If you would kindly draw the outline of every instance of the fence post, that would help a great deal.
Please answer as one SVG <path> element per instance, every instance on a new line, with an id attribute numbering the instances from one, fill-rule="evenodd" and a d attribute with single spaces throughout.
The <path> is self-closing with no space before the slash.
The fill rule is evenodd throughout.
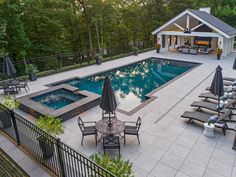
<path id="1" fill-rule="evenodd" d="M 13 110 L 10 110 L 11 117 L 13 125 L 13 127 L 15 132 L 17 144 L 18 147 L 20 144 L 20 139 L 18 129 L 17 127 L 15 114 Z"/>
<path id="2" fill-rule="evenodd" d="M 61 171 L 61 173 L 62 177 L 65 177 L 65 174 L 63 161 L 61 156 L 60 143 L 60 138 L 56 138 L 56 151 L 58 155 L 58 160 Z"/>

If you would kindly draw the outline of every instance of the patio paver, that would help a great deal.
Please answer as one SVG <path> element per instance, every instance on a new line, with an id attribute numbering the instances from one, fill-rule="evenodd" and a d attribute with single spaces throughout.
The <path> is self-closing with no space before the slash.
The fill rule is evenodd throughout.
<path id="1" fill-rule="evenodd" d="M 117 117 L 122 120 L 136 121 L 137 117 L 141 116 L 143 122 L 141 127 L 140 136 L 141 145 L 138 145 L 136 137 L 127 136 L 127 142 L 126 146 L 122 146 L 121 153 L 124 157 L 134 163 L 135 176 L 164 177 L 215 177 L 222 176 L 236 177 L 236 168 L 235 159 L 236 151 L 232 150 L 234 133 L 228 132 L 225 137 L 220 130 L 216 130 L 214 138 L 207 138 L 202 134 L 203 128 L 202 124 L 195 122 L 188 124 L 186 120 L 179 117 L 186 110 L 194 110 L 189 105 L 195 100 L 199 100 L 198 95 L 203 92 L 205 92 L 205 88 L 210 85 L 213 77 L 214 70 L 219 63 L 222 67 L 224 76 L 236 77 L 236 73 L 232 68 L 233 63 L 236 53 L 231 54 L 221 60 L 216 60 L 216 57 L 212 55 L 207 56 L 203 55 L 186 55 L 175 53 L 163 53 L 157 54 L 153 51 L 136 56 L 132 56 L 113 61 L 106 62 L 99 66 L 95 65 L 49 76 L 40 78 L 35 82 L 30 82 L 31 93 L 48 88 L 44 86 L 52 81 L 57 81 L 75 76 L 84 76 L 123 65 L 150 57 L 156 57 L 191 61 L 204 63 L 203 64 L 153 94 L 158 98 L 156 99 L 132 115 L 128 116 L 118 112 Z M 103 152 L 100 144 L 96 147 L 93 137 L 86 137 L 83 146 L 80 145 L 81 137 L 81 133 L 76 123 L 77 117 L 65 122 L 65 133 L 61 135 L 61 139 L 76 149 L 88 156 L 97 152 Z M 80 115 L 84 120 L 99 120 L 102 114 L 99 105 Z M 23 91 L 19 96 L 26 95 Z"/>

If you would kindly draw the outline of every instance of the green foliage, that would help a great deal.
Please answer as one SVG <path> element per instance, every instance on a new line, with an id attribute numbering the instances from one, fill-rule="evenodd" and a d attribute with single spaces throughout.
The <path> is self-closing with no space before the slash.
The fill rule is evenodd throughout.
<path id="1" fill-rule="evenodd" d="M 33 64 L 29 64 L 29 66 L 28 64 L 25 70 L 26 74 L 34 74 L 38 72 L 38 71 L 37 67 Z"/>
<path id="2" fill-rule="evenodd" d="M 0 56 L 3 55 L 5 48 L 7 44 L 6 35 L 6 21 L 4 19 L 0 18 Z"/>
<path id="3" fill-rule="evenodd" d="M 18 103 L 20 102 L 13 97 L 8 95 L 6 96 L 2 99 L 1 104 L 2 104 L 8 108 L 12 110 L 15 109 L 19 108 L 20 103 Z"/>
<path id="4" fill-rule="evenodd" d="M 213 120 L 208 120 L 208 126 L 209 126 L 214 123 Z"/>
<path id="5" fill-rule="evenodd" d="M 107 1 L 101 0 L 30 0 L 0 0 L 0 54 L 7 51 L 13 61 L 20 60 L 24 60 L 24 64 L 28 63 L 29 58 L 54 55 L 60 53 L 69 52 L 80 52 L 87 51 L 93 47 L 94 49 L 105 49 L 111 55 L 126 53 L 132 51 L 133 46 L 140 48 L 149 48 L 154 46 L 156 38 L 151 32 L 165 23 L 172 18 L 188 8 L 198 9 L 200 7 L 211 7 L 213 15 L 219 18 L 233 26 L 236 27 L 236 5 L 235 0 L 159 0 L 123 1 L 111 0 Z M 56 69 L 60 68 L 55 60 L 51 60 L 47 62 L 37 63 L 38 68 L 52 69 Z M 25 67 L 17 65 L 18 71 Z"/>
<path id="6" fill-rule="evenodd" d="M 47 116 L 42 116 L 37 119 L 35 123 L 37 127 L 41 128 L 43 130 L 49 134 L 53 136 L 59 135 L 60 134 L 64 132 L 64 126 L 61 120 L 61 119 L 55 117 L 50 115 L 45 115 Z"/>
<path id="7" fill-rule="evenodd" d="M 20 58 L 20 52 L 24 50 L 27 50 L 30 45 L 30 41 L 26 35 L 23 21 L 21 19 L 22 12 L 21 9 L 21 1 L 17 0 L 4 0 L 2 4 L 1 2 L 0 9 L 0 16 L 2 20 L 5 24 L 5 31 L 6 35 L 4 45 L 5 50 L 9 52 L 10 56 L 11 57 L 15 59 Z"/>
<path id="8" fill-rule="evenodd" d="M 120 156 L 113 158 L 112 158 L 108 155 L 107 154 L 103 155 L 95 154 L 96 155 L 92 155 L 91 158 L 94 162 L 101 166 L 113 174 L 118 177 L 132 177 L 134 176 L 132 170 L 132 164 L 128 161 L 123 160 Z"/>

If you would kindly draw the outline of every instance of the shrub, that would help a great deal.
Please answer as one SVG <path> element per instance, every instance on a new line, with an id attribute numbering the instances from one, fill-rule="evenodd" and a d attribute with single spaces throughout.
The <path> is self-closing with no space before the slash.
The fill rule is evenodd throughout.
<path id="1" fill-rule="evenodd" d="M 28 64 L 25 70 L 26 74 L 34 74 L 38 72 L 38 71 L 37 67 L 33 64 L 29 64 L 29 66 Z"/>
<path id="2" fill-rule="evenodd" d="M 224 52 L 223 51 L 222 49 L 218 47 L 216 50 L 216 54 L 219 55 L 220 55 Z"/>
<path id="3" fill-rule="evenodd" d="M 64 126 L 61 120 L 61 119 L 55 117 L 50 115 L 45 115 L 47 116 L 42 116 L 37 119 L 35 123 L 37 127 L 38 127 L 54 137 L 64 132 Z"/>
<path id="4" fill-rule="evenodd" d="M 106 154 L 104 155 L 102 155 L 96 154 L 91 156 L 91 159 L 96 163 L 113 174 L 118 177 L 132 177 L 134 176 L 132 170 L 132 164 L 128 161 L 123 160 L 120 155 L 112 159 L 111 157 Z"/>
<path id="5" fill-rule="evenodd" d="M 14 98 L 13 97 L 8 95 L 9 96 L 5 96 L 1 102 L 3 105 L 12 110 L 15 109 L 19 108 L 20 103 L 19 102 L 19 101 Z"/>

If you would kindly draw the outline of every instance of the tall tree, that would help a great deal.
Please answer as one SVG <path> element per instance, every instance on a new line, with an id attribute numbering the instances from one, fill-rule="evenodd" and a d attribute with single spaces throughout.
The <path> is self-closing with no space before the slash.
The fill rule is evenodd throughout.
<path id="1" fill-rule="evenodd" d="M 76 3 L 79 8 L 79 10 L 81 9 L 84 16 L 86 26 L 88 34 L 89 47 L 91 56 L 91 59 L 94 59 L 94 55 L 93 42 L 92 37 L 91 22 L 91 18 L 88 11 L 88 1 L 84 0 L 76 0 L 77 3 Z"/>
<path id="2" fill-rule="evenodd" d="M 4 0 L 0 7 L 0 15 L 3 19 L 5 21 L 6 35 L 7 44 L 5 48 L 14 59 L 21 58 L 21 53 L 29 48 L 30 44 L 30 42 L 27 36 L 26 35 L 24 25 L 21 19 L 22 12 L 21 9 L 21 4 L 19 0 Z"/>

